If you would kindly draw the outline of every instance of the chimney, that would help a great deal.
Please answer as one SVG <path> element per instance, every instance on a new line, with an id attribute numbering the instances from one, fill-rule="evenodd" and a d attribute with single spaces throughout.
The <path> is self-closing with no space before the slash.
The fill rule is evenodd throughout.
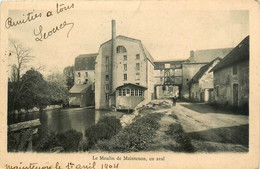
<path id="1" fill-rule="evenodd" d="M 194 51 L 192 49 L 190 52 L 190 62 L 195 62 L 194 55 Z"/>
<path id="2" fill-rule="evenodd" d="M 116 38 L 116 24 L 115 20 L 112 20 L 112 41 L 114 42 Z"/>
<path id="3" fill-rule="evenodd" d="M 110 91 L 111 93 L 114 92 L 115 89 L 117 84 L 116 85 L 117 81 L 117 70 L 116 65 L 117 67 L 116 60 L 117 60 L 116 57 L 116 21 L 114 20 L 112 20 L 112 48 L 111 52 L 112 50 L 111 57 L 111 80 L 110 85 L 111 83 Z"/>

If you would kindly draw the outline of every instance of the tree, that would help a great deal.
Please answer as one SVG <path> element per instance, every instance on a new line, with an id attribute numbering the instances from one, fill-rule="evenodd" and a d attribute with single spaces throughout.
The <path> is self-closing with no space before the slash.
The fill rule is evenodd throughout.
<path id="1" fill-rule="evenodd" d="M 57 73 L 53 73 L 47 77 L 48 87 L 50 98 L 50 104 L 68 104 L 68 91 L 66 87 L 67 87 L 65 77 L 63 74 L 56 72 Z"/>
<path id="2" fill-rule="evenodd" d="M 74 66 L 68 66 L 64 68 L 63 73 L 65 77 L 66 81 L 67 89 L 69 90 L 73 87 L 74 83 Z"/>
<path id="3" fill-rule="evenodd" d="M 20 81 L 10 82 L 8 84 L 8 112 L 12 112 L 16 110 L 18 110 L 18 111 L 23 108 L 27 110 L 35 107 L 42 108 L 47 105 L 49 104 L 49 98 L 48 87 L 47 83 L 43 78 L 42 74 L 34 69 L 32 68 L 26 72 L 21 78 Z"/>
<path id="4" fill-rule="evenodd" d="M 12 68 L 16 73 L 17 78 L 14 78 L 15 80 L 20 81 L 21 73 L 22 70 L 27 67 L 28 62 L 32 60 L 35 57 L 31 55 L 30 54 L 31 49 L 26 48 L 20 43 L 14 40 L 9 40 L 11 44 L 12 48 L 10 51 L 9 56 L 10 57 L 14 56 L 15 64 L 14 64 L 11 66 Z"/>
<path id="5" fill-rule="evenodd" d="M 49 98 L 48 85 L 46 81 L 44 79 L 41 73 L 32 68 L 26 72 L 22 77 L 21 79 L 22 85 L 23 85 L 19 94 L 20 94 L 20 99 L 21 107 L 22 107 L 28 110 L 34 107 L 42 108 L 48 105 L 49 103 Z"/>

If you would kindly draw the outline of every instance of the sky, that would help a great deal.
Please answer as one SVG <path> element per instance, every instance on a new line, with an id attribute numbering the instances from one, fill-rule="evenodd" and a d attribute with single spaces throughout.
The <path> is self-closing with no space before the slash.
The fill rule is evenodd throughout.
<path id="1" fill-rule="evenodd" d="M 50 17 L 45 17 L 46 11 L 35 10 L 34 13 L 42 13 L 42 17 L 21 25 L 9 28 L 8 33 L 9 38 L 21 42 L 25 48 L 31 48 L 31 54 L 36 57 L 31 63 L 31 65 L 44 67 L 43 74 L 47 75 L 53 72 L 61 72 L 66 66 L 74 64 L 74 58 L 80 54 L 97 53 L 101 44 L 111 39 L 111 19 L 116 20 L 116 34 L 125 36 L 141 40 L 142 42 L 149 51 L 155 60 L 172 60 L 187 59 L 191 50 L 226 48 L 234 47 L 249 34 L 249 12 L 245 11 L 213 10 L 209 11 L 205 10 L 173 10 L 166 6 L 157 10 L 150 10 L 144 5 L 138 4 L 121 9 L 112 10 L 103 6 L 100 10 L 93 10 L 89 7 L 84 11 L 75 4 L 74 8 L 58 14 L 52 11 L 54 15 Z M 47 32 L 65 21 L 68 23 L 75 23 L 67 38 L 67 34 L 72 25 L 68 25 L 51 36 L 40 42 L 35 40 L 34 30 L 39 33 L 39 26 L 42 25 L 42 32 Z M 18 20 L 22 18 L 26 18 L 25 15 L 33 10 L 9 10 L 9 16 L 14 20 Z M 10 57 L 9 62 L 14 61 Z"/>

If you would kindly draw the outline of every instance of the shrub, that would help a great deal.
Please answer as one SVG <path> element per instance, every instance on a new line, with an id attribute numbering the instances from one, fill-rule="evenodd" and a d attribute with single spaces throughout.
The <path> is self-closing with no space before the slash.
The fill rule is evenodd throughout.
<path id="1" fill-rule="evenodd" d="M 37 152 L 38 151 L 45 152 L 50 151 L 50 149 L 51 149 L 57 146 L 60 146 L 59 142 L 54 132 L 50 132 L 46 133 L 42 138 L 40 138 L 38 143 L 37 143 L 35 148 Z"/>
<path id="2" fill-rule="evenodd" d="M 79 144 L 82 138 L 82 134 L 74 130 L 69 130 L 64 133 L 60 133 L 56 134 L 53 132 L 49 132 L 39 139 L 39 141 L 36 146 L 36 150 L 39 151 L 44 152 L 48 152 L 55 148 L 56 147 L 61 147 L 63 148 L 65 152 L 69 152 L 78 151 Z"/>
<path id="3" fill-rule="evenodd" d="M 71 152 L 78 151 L 79 144 L 82 139 L 82 134 L 74 130 L 69 130 L 64 133 L 57 134 L 57 138 L 61 147 L 63 147 L 65 152 Z"/>
<path id="4" fill-rule="evenodd" d="M 91 148 L 94 145 L 100 140 L 108 140 L 113 136 L 117 134 L 121 129 L 122 128 L 120 122 L 120 120 L 113 116 L 105 116 L 104 118 L 100 119 L 100 120 L 97 124 L 92 126 L 85 131 L 85 134 L 88 140 L 88 144 L 87 149 Z"/>
<path id="5" fill-rule="evenodd" d="M 152 141 L 152 140 L 155 135 L 156 130 L 160 127 L 158 122 L 162 115 L 157 113 L 153 113 L 155 114 L 149 114 L 137 120 L 125 128 L 111 139 L 112 140 L 108 140 L 98 141 L 97 146 L 97 148 L 105 151 L 122 152 L 130 152 L 142 150 L 146 149 Z"/>

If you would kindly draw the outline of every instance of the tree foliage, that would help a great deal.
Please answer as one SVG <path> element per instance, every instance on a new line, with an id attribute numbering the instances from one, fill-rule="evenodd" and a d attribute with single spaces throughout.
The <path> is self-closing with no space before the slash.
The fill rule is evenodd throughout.
<path id="1" fill-rule="evenodd" d="M 16 110 L 24 109 L 28 110 L 34 108 L 34 107 L 43 108 L 48 105 L 61 104 L 66 104 L 68 101 L 68 92 L 62 79 L 57 78 L 55 79 L 50 79 L 47 81 L 44 79 L 42 74 L 38 71 L 32 68 L 26 72 L 21 78 L 20 81 L 10 82 L 9 81 L 8 92 L 8 112 L 12 112 Z"/>
<path id="2" fill-rule="evenodd" d="M 74 83 L 74 66 L 68 66 L 64 68 L 63 73 L 65 77 L 66 81 L 67 89 L 69 90 L 73 87 Z"/>

